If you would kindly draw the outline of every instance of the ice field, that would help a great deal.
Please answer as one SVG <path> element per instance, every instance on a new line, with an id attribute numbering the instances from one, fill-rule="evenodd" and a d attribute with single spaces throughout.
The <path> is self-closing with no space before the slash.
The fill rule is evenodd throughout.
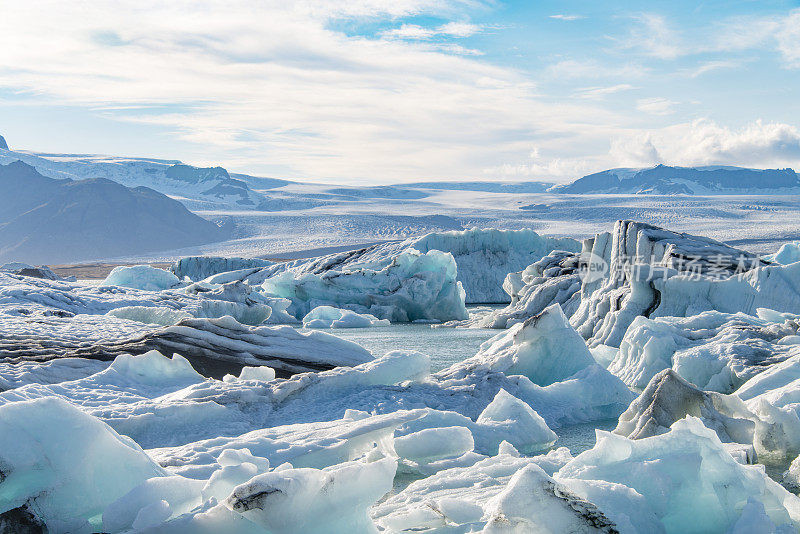
<path id="1" fill-rule="evenodd" d="M 774 244 L 766 256 L 698 235 L 622 219 L 584 240 L 545 237 L 530 230 L 454 230 L 288 262 L 228 257 L 182 257 L 168 270 L 145 265 L 116 267 L 99 285 L 61 278 L 50 269 L 17 263 L 0 266 L 0 530 L 12 532 L 89 533 L 223 532 L 262 533 L 753 532 L 795 532 L 800 526 L 800 396 L 800 271 L 796 243 Z"/>

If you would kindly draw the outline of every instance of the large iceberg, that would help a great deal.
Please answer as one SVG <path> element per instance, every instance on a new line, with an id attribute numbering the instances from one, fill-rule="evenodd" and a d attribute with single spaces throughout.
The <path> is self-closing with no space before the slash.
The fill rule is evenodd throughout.
<path id="1" fill-rule="evenodd" d="M 619 352 L 609 367 L 610 371 L 621 378 L 628 386 L 640 389 L 646 386 L 652 377 L 661 370 L 671 368 L 682 377 L 702 389 L 730 393 L 747 381 L 770 366 L 789 358 L 796 348 L 792 343 L 797 336 L 800 324 L 797 318 L 771 317 L 774 313 L 767 310 L 758 310 L 760 317 L 738 313 L 704 312 L 688 317 L 661 317 L 649 319 L 642 316 L 636 317 L 628 328 L 620 344 Z"/>
<path id="2" fill-rule="evenodd" d="M 438 232 L 397 242 L 381 243 L 357 250 L 336 253 L 307 260 L 298 260 L 270 265 L 261 269 L 255 269 L 257 260 L 206 258 L 191 257 L 182 259 L 173 267 L 173 271 L 180 276 L 187 276 L 196 281 L 216 273 L 221 273 L 226 266 L 228 271 L 236 271 L 230 279 L 246 280 L 253 284 L 261 283 L 268 278 L 289 270 L 297 275 L 310 273 L 320 275 L 330 271 L 382 270 L 393 262 L 395 257 L 412 250 L 425 254 L 431 251 L 451 253 L 458 267 L 457 281 L 465 288 L 467 303 L 497 303 L 508 302 L 510 297 L 503 289 L 503 281 L 508 273 L 521 270 L 555 250 L 574 252 L 580 251 L 580 242 L 570 238 L 556 238 L 544 237 L 529 229 L 515 230 L 480 229 L 475 228 L 471 230 Z"/>
<path id="3" fill-rule="evenodd" d="M 165 327 L 147 326 L 117 318 L 81 315 L 74 318 L 52 318 L 32 323 L 23 319 L 5 319 L 0 322 L 0 355 L 13 361 L 28 360 L 46 361 L 58 358 L 81 358 L 108 360 L 125 353 L 141 354 L 154 350 L 167 354 L 179 353 L 189 359 L 194 367 L 206 376 L 221 378 L 227 373 L 238 374 L 243 366 L 269 366 L 283 376 L 307 371 L 329 369 L 342 365 L 355 365 L 372 360 L 372 354 L 357 344 L 322 332 L 300 332 L 289 326 L 269 326 L 253 327 L 241 324 L 230 316 L 217 319 L 182 319 L 177 324 Z"/>
<path id="4" fill-rule="evenodd" d="M 202 318 L 218 318 L 229 314 L 244 324 L 259 325 L 265 323 L 298 323 L 296 319 L 287 314 L 285 310 L 292 303 L 285 299 L 270 297 L 244 283 L 235 281 L 223 284 L 198 283 L 189 285 L 179 284 L 171 288 L 151 291 L 115 285 L 88 286 L 60 281 L 39 279 L 0 272 L 0 314 L 18 316 L 53 316 L 70 317 L 76 314 L 103 314 L 111 312 L 125 318 L 151 324 L 163 324 L 170 320 L 177 321 L 186 316 Z M 149 274 L 140 280 L 134 277 L 131 285 L 137 286 L 150 284 Z M 175 277 L 170 272 L 160 270 L 168 276 Z M 151 311 L 142 308 L 158 308 Z"/>
<path id="5" fill-rule="evenodd" d="M 118 434 L 105 424 L 58 399 L 42 398 L 33 401 L 11 403 L 0 406 L 0 526 L 4 521 L 8 532 L 26 532 L 43 531 L 55 533 L 98 532 L 97 519 L 106 506 L 149 478 L 166 474 L 134 441 Z"/>
<path id="6" fill-rule="evenodd" d="M 300 319 L 318 306 L 328 305 L 399 322 L 423 320 L 430 321 L 445 321 L 457 319 L 466 319 L 468 315 L 464 303 L 464 291 L 456 278 L 456 265 L 452 255 L 434 250 L 424 253 L 410 250 L 393 257 L 389 264 L 377 270 L 367 267 L 352 267 L 341 270 L 328 270 L 321 274 L 308 273 L 296 274 L 288 270 L 264 281 L 263 290 L 267 295 L 292 300 L 292 306 L 287 310 Z"/>
<path id="7" fill-rule="evenodd" d="M 667 532 L 698 533 L 726 532 L 738 522 L 749 499 L 754 499 L 762 505 L 771 523 L 797 529 L 800 525 L 800 499 L 766 476 L 763 467 L 742 465 L 729 454 L 715 432 L 705 427 L 699 419 L 689 416 L 674 423 L 668 433 L 636 440 L 597 430 L 598 440 L 594 448 L 577 456 L 558 471 L 554 477 L 569 486 L 572 479 L 612 482 L 629 487 L 646 500 L 648 508 Z"/>

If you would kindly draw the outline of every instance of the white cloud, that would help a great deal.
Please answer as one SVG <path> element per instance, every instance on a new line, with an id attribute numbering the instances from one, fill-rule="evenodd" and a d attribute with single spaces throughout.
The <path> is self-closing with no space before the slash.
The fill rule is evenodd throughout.
<path id="1" fill-rule="evenodd" d="M 657 14 L 645 13 L 631 17 L 637 24 L 631 29 L 630 36 L 618 42 L 622 48 L 638 50 L 647 55 L 662 59 L 674 59 L 686 53 L 685 46 L 681 44 L 681 37 L 668 23 L 665 17 Z"/>
<path id="2" fill-rule="evenodd" d="M 582 78 L 586 79 L 597 78 L 638 78 L 648 73 L 648 69 L 640 65 L 630 63 L 616 64 L 612 66 L 602 64 L 594 60 L 586 60 L 564 59 L 548 66 L 544 72 L 544 76 L 548 78 L 568 79 L 575 79 Z"/>
<path id="3" fill-rule="evenodd" d="M 0 60 L 0 86 L 26 95 L 33 101 L 81 108 L 121 120 L 153 124 L 197 147 L 180 153 L 166 152 L 159 155 L 199 164 L 217 164 L 241 171 L 255 171 L 266 166 L 287 169 L 286 176 L 308 179 L 394 181 L 402 180 L 464 178 L 509 161 L 526 161 L 532 139 L 543 138 L 556 159 L 580 152 L 579 144 L 558 148 L 564 140 L 584 135 L 593 123 L 619 123 L 614 114 L 591 105 L 554 105 L 539 99 L 526 75 L 511 68 L 494 66 L 458 50 L 435 48 L 439 43 L 349 36 L 330 27 L 331 17 L 395 17 L 405 13 L 442 9 L 443 3 L 423 2 L 363 2 L 342 8 L 340 3 L 240 2 L 234 5 L 208 0 L 185 3 L 165 3 L 149 0 L 109 3 L 97 0 L 74 3 L 54 1 L 19 4 L 0 17 L 0 33 L 5 38 Z M 472 31 L 464 26 L 444 25 L 441 29 L 456 37 Z"/>
<path id="4" fill-rule="evenodd" d="M 471 36 L 481 31 L 480 27 L 474 24 L 459 22 L 450 22 L 437 27 L 425 27 L 413 24 L 403 24 L 398 28 L 389 29 L 381 33 L 383 37 L 391 39 L 399 39 L 426 40 L 441 36 L 446 37 L 462 38 Z"/>
<path id="5" fill-rule="evenodd" d="M 784 20 L 782 26 L 775 34 L 777 41 L 777 48 L 782 55 L 788 67 L 795 68 L 800 68 L 800 10 L 795 10 Z"/>
<path id="6" fill-rule="evenodd" d="M 639 99 L 636 103 L 636 110 L 656 115 L 667 115 L 673 113 L 673 107 L 679 103 L 662 97 L 656 97 L 652 98 Z"/>
<path id="7" fill-rule="evenodd" d="M 571 14 L 570 15 L 564 14 L 556 14 L 554 15 L 550 15 L 549 18 L 558 20 L 569 21 L 573 21 L 585 18 L 584 16 Z"/>
<path id="8" fill-rule="evenodd" d="M 743 62 L 728 60 L 718 60 L 716 61 L 707 61 L 702 63 L 695 68 L 688 70 L 689 77 L 695 78 L 709 72 L 724 69 L 731 69 L 740 67 Z"/>
<path id="9" fill-rule="evenodd" d="M 619 137 L 612 142 L 611 157 L 620 165 L 638 166 L 659 163 L 682 165 L 703 165 L 722 164 L 761 167 L 797 166 L 800 161 L 800 132 L 797 127 L 783 123 L 755 121 L 737 130 L 727 128 L 707 119 L 701 119 L 688 123 L 679 124 L 655 131 L 638 131 Z"/>
<path id="10" fill-rule="evenodd" d="M 633 16 L 634 25 L 631 29 L 629 35 L 621 39 L 611 38 L 624 50 L 635 50 L 645 55 L 667 60 L 673 60 L 681 57 L 706 53 L 737 52 L 752 50 L 772 49 L 779 53 L 787 68 L 800 68 L 800 9 L 795 9 L 785 14 L 764 16 L 756 15 L 733 17 L 717 21 L 703 28 L 684 32 L 670 24 L 663 15 L 649 13 Z M 719 68 L 726 68 L 732 66 L 732 60 L 710 61 L 699 67 L 694 76 Z"/>
<path id="11" fill-rule="evenodd" d="M 634 88 L 634 86 L 627 84 L 618 84 L 611 86 L 605 86 L 581 88 L 576 91 L 575 95 L 581 98 L 594 99 L 600 99 L 608 95 L 629 90 Z"/>

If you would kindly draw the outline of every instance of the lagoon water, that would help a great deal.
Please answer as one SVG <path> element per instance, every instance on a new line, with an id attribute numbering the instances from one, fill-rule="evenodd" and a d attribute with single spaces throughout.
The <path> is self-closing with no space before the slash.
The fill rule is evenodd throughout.
<path id="1" fill-rule="evenodd" d="M 431 359 L 431 371 L 436 372 L 476 354 L 481 344 L 494 336 L 505 332 L 505 330 L 490 329 L 434 328 L 428 324 L 394 324 L 382 327 L 325 330 L 334 335 L 360 344 L 376 356 L 380 356 L 392 350 L 416 350 L 427 354 Z M 588 424 L 573 425 L 553 430 L 560 436 L 554 447 L 566 446 L 574 455 L 594 447 L 595 442 L 595 429 L 612 430 L 616 425 L 616 419 Z M 467 307 L 471 315 L 484 313 L 494 307 Z"/>

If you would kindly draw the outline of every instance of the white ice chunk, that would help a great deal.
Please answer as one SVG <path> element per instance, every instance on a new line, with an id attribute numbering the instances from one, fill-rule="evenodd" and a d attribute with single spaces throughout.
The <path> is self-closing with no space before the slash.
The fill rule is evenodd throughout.
<path id="1" fill-rule="evenodd" d="M 125 307 L 116 308 L 106 313 L 108 315 L 122 319 L 126 319 L 147 324 L 155 324 L 164 326 L 175 325 L 183 319 L 194 317 L 190 313 L 180 310 L 176 310 L 168 307 L 146 306 L 123 306 Z"/>
<path id="2" fill-rule="evenodd" d="M 302 320 L 304 328 L 364 328 L 372 326 L 386 326 L 390 324 L 388 320 L 384 319 L 377 319 L 374 315 L 366 314 L 360 314 L 349 310 L 337 308 L 330 306 L 317 306 L 306 315 Z"/>
<path id="3" fill-rule="evenodd" d="M 517 472 L 503 491 L 488 502 L 485 508 L 489 517 L 482 534 L 511 534 L 527 532 L 545 534 L 614 532 L 616 525 L 592 503 L 573 494 L 564 486 L 550 477 L 538 465 L 530 464 Z"/>
<path id="4" fill-rule="evenodd" d="M 589 366 L 594 365 L 595 361 L 584 341 L 571 326 L 558 305 L 553 305 L 545 309 L 542 313 L 512 327 L 507 331 L 497 335 L 482 344 L 479 353 L 467 362 L 490 362 L 493 369 L 500 370 L 509 375 L 522 374 L 538 385 L 544 386 L 563 381 Z"/>
<path id="5" fill-rule="evenodd" d="M 238 378 L 241 380 L 251 380 L 270 381 L 275 379 L 276 375 L 275 370 L 266 366 L 260 366 L 256 367 L 246 366 L 242 368 L 242 369 Z"/>
<path id="6" fill-rule="evenodd" d="M 154 526 L 170 518 L 187 512 L 201 504 L 200 493 L 204 485 L 204 481 L 199 481 L 177 476 L 162 476 L 148 479 L 106 507 L 103 513 L 103 531 L 108 532 L 120 532 L 133 527 L 142 513 L 142 519 L 149 514 L 143 510 L 157 511 L 166 509 L 161 502 L 167 502 L 169 515 L 163 512 L 158 515 L 158 522 L 152 520 L 150 526 Z"/>
<path id="7" fill-rule="evenodd" d="M 630 487 L 645 498 L 649 508 L 657 517 L 667 532 L 698 533 L 725 532 L 737 522 L 746 501 L 751 498 L 758 500 L 773 523 L 780 525 L 791 523 L 796 529 L 800 524 L 800 499 L 769 478 L 762 467 L 741 465 L 727 452 L 714 431 L 706 428 L 699 419 L 689 416 L 675 423 L 667 434 L 636 440 L 597 430 L 597 443 L 594 448 L 579 455 L 555 474 L 556 480 L 575 478 L 586 480 L 599 480 L 621 484 Z M 607 505 L 604 510 L 611 511 Z"/>
<path id="8" fill-rule="evenodd" d="M 131 440 L 121 436 L 104 423 L 57 399 L 40 399 L 35 401 L 12 403 L 0 407 L 0 513 L 25 506 L 53 532 L 92 531 L 89 522 L 96 522 L 106 506 L 149 478 L 164 475 L 164 470 L 156 464 Z"/>
<path id="9" fill-rule="evenodd" d="M 248 482 L 237 487 L 225 501 L 226 506 L 274 534 L 337 534 L 370 533 L 378 531 L 367 514 L 368 508 L 391 490 L 397 462 L 389 457 L 372 462 L 349 462 L 321 470 L 306 468 L 275 471 L 256 476 Z"/>
<path id="10" fill-rule="evenodd" d="M 396 412 L 353 420 L 345 419 L 330 421 L 278 426 L 256 430 L 234 437 L 221 436 L 176 447 L 153 449 L 147 451 L 162 465 L 174 473 L 193 478 L 208 479 L 214 471 L 226 466 L 250 463 L 262 469 L 267 465 L 278 465 L 288 462 L 297 467 L 323 468 L 358 458 L 376 450 L 386 455 L 393 455 L 393 435 L 396 427 L 425 415 L 423 410 Z M 246 456 L 239 452 L 234 459 L 230 450 L 247 451 Z"/>
<path id="11" fill-rule="evenodd" d="M 458 467 L 441 471 L 431 476 L 413 482 L 404 489 L 372 508 L 371 515 L 378 525 L 388 532 L 476 532 L 482 528 L 490 515 L 484 511 L 491 499 L 505 490 L 514 475 L 529 465 L 540 465 L 550 469 L 563 465 L 571 457 L 567 451 L 559 449 L 546 455 L 531 457 L 520 457 L 516 451 L 512 454 L 506 452 L 482 460 L 467 467 Z M 503 450 L 508 451 L 510 447 L 504 446 Z"/>
<path id="12" fill-rule="evenodd" d="M 778 323 L 740 313 L 732 314 L 710 311 L 689 317 L 664 317 L 653 319 L 638 317 L 633 320 L 622 341 L 619 353 L 608 369 L 631 387 L 642 389 L 654 375 L 664 369 L 671 368 L 682 377 L 702 389 L 730 393 L 749 379 L 767 368 L 788 358 L 792 353 L 792 346 L 779 344 L 780 340 L 797 332 L 800 325 L 797 321 L 782 321 Z"/>
<path id="13" fill-rule="evenodd" d="M 501 388 L 491 403 L 485 408 L 476 421 L 478 425 L 490 427 L 495 439 L 507 442 L 523 453 L 538 452 L 552 445 L 558 437 L 547 425 L 543 418 L 527 404 L 508 393 Z"/>
<path id="14" fill-rule="evenodd" d="M 100 286 L 119 286 L 150 291 L 155 291 L 167 289 L 174 287 L 180 284 L 180 280 L 172 273 L 163 269 L 156 268 L 148 265 L 138 265 L 134 266 L 116 266 L 103 281 Z"/>
<path id="15" fill-rule="evenodd" d="M 469 428 L 454 426 L 424 429 L 407 435 L 395 438 L 394 443 L 394 448 L 399 457 L 417 462 L 428 462 L 435 460 L 458 457 L 473 450 L 475 444 Z"/>

